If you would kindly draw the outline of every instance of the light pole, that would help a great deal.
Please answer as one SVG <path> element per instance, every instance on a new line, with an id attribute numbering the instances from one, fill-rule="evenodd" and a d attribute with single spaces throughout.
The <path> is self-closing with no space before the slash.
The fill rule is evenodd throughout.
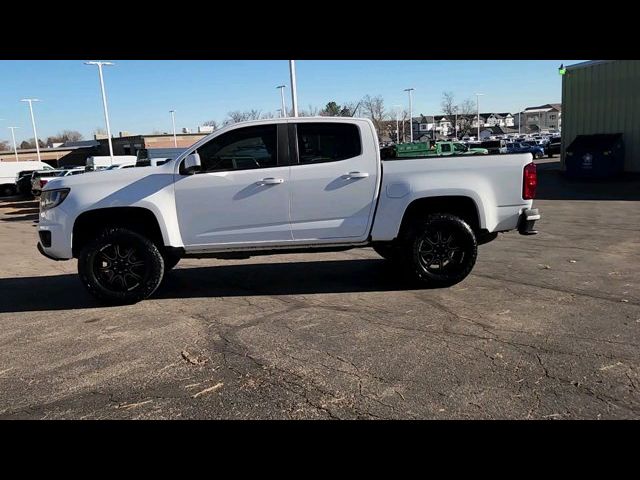
<path id="1" fill-rule="evenodd" d="M 17 146 L 15 136 L 15 129 L 19 128 L 21 127 L 9 126 L 11 127 L 7 127 L 11 130 L 12 134 L 12 137 L 14 149 L 15 158 L 16 162 L 20 161 L 18 159 Z"/>
<path id="2" fill-rule="evenodd" d="M 396 108 L 396 143 L 400 143 L 399 138 L 399 110 Z M 397 107 L 401 108 L 403 106 L 399 105 L 393 105 L 395 109 L 396 106 Z"/>
<path id="3" fill-rule="evenodd" d="M 175 110 L 170 110 L 169 112 L 171 113 L 173 130 L 174 143 L 174 147 L 177 148 L 177 140 L 175 122 Z"/>
<path id="4" fill-rule="evenodd" d="M 293 113 L 293 117 L 298 117 L 297 93 L 296 80 L 295 64 L 295 60 L 289 60 L 290 75 L 291 83 L 292 107 Z"/>
<path id="5" fill-rule="evenodd" d="M 521 133 L 521 111 L 518 112 L 519 117 L 518 124 L 518 134 L 520 137 Z"/>
<path id="6" fill-rule="evenodd" d="M 410 141 L 412 144 L 413 140 L 413 132 L 412 111 L 412 92 L 416 89 L 412 88 L 408 88 L 403 90 L 409 93 L 409 110 L 410 116 L 409 114 L 410 130 Z"/>
<path id="7" fill-rule="evenodd" d="M 286 106 L 284 92 L 284 88 L 286 88 L 286 85 L 280 85 L 276 87 L 276 88 L 280 90 L 281 96 L 281 116 L 284 117 L 286 116 Z"/>
<path id="8" fill-rule="evenodd" d="M 480 139 L 480 124 L 479 105 L 479 96 L 482 96 L 486 94 L 480 93 L 476 93 L 477 107 L 477 139 L 475 140 L 479 141 Z"/>
<path id="9" fill-rule="evenodd" d="M 108 142 L 110 155 L 111 165 L 113 165 L 113 148 L 112 143 L 110 126 L 104 82 L 102 68 L 104 65 L 111 66 L 115 64 L 111 62 L 91 61 L 89 62 L 85 62 L 86 65 L 97 65 L 98 67 L 104 111 L 106 125 L 108 138 Z"/>
<path id="10" fill-rule="evenodd" d="M 34 135 L 36 149 L 38 161 L 41 161 L 39 146 L 37 133 L 32 104 L 34 102 L 38 102 L 41 100 L 34 98 L 28 98 L 26 99 L 21 99 L 22 102 L 28 102 L 29 106 L 32 124 Z"/>

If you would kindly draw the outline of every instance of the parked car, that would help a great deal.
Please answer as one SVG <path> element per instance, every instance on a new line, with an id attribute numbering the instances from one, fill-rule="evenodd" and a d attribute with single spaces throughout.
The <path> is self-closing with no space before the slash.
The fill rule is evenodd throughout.
<path id="1" fill-rule="evenodd" d="M 182 258 L 246 258 L 250 256 L 292 252 L 334 251 L 371 246 L 384 258 L 399 265 L 398 274 L 424 286 L 450 286 L 465 279 L 475 265 L 478 245 L 495 239 L 498 233 L 516 229 L 523 235 L 536 233 L 533 228 L 540 215 L 532 206 L 537 180 L 532 154 L 484 155 L 481 161 L 471 156 L 452 156 L 444 163 L 440 157 L 400 158 L 382 162 L 375 126 L 369 119 L 336 117 L 257 120 L 228 125 L 200 140 L 175 159 L 158 167 L 84 174 L 81 178 L 53 178 L 44 188 L 40 201 L 38 250 L 55 261 L 76 258 L 79 276 L 90 293 L 108 303 L 132 303 L 148 297 L 158 288 L 164 276 Z M 248 146 L 255 155 L 246 163 Z M 298 148 L 277 148 L 292 143 Z"/>
<path id="2" fill-rule="evenodd" d="M 31 193 L 35 196 L 39 196 L 44 186 L 52 179 L 58 177 L 64 177 L 86 173 L 84 167 L 78 167 L 67 170 L 55 170 L 42 172 L 33 172 L 31 182 Z"/>
<path id="3" fill-rule="evenodd" d="M 35 161 L 20 161 L 16 162 L 10 161 L 0 161 L 0 196 L 7 196 L 15 194 L 17 191 L 17 185 L 18 175 L 20 171 L 35 170 L 53 170 L 53 167 L 43 162 Z"/>
<path id="4" fill-rule="evenodd" d="M 534 158 L 541 158 L 544 154 L 544 149 L 537 145 L 532 142 L 515 142 L 507 144 L 507 153 L 531 153 Z"/>
<path id="5" fill-rule="evenodd" d="M 16 190 L 19 195 L 24 196 L 31 196 L 31 181 L 32 173 L 36 170 L 25 170 L 19 172 L 17 176 L 16 186 Z"/>
<path id="6" fill-rule="evenodd" d="M 545 150 L 549 158 L 550 158 L 554 155 L 560 155 L 561 151 L 561 137 L 559 136 L 554 136 L 552 137 L 551 137 L 549 142 Z"/>
<path id="7" fill-rule="evenodd" d="M 32 172 L 31 179 L 31 194 L 34 196 L 39 196 L 42 189 L 50 179 L 50 177 L 56 177 L 61 171 L 53 168 L 52 170 L 40 170 Z"/>

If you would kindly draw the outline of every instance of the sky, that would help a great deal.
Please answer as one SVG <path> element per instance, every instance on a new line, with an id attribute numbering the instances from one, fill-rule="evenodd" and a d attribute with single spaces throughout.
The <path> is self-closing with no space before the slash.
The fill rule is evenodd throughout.
<path id="1" fill-rule="evenodd" d="M 298 60 L 296 64 L 299 109 L 307 109 L 310 104 L 321 109 L 329 101 L 343 102 L 356 101 L 365 95 L 382 95 L 388 110 L 399 104 L 408 109 L 407 87 L 414 88 L 413 113 L 429 115 L 441 113 L 440 105 L 443 91 L 452 91 L 457 102 L 474 97 L 475 92 L 486 94 L 480 100 L 480 111 L 485 112 L 517 112 L 525 107 L 561 101 L 561 77 L 557 71 L 560 64 L 570 65 L 583 60 L 497 61 L 478 60 L 468 61 L 416 60 L 402 61 Z M 256 109 L 275 114 L 280 105 L 280 93 L 275 87 L 285 83 L 287 108 L 291 106 L 289 70 L 287 60 L 125 61 L 112 60 L 116 65 L 103 68 L 112 134 L 116 137 L 121 130 L 141 135 L 155 130 L 171 132 L 170 109 L 176 110 L 176 127 L 180 133 L 182 127 L 194 128 L 209 120 L 223 121 L 229 111 Z M 87 139 L 91 139 L 96 128 L 105 126 L 97 67 L 84 65 L 83 61 L 30 60 L 26 61 L 0 61 L 0 140 L 11 140 L 9 126 L 17 126 L 16 137 L 18 142 L 33 137 L 28 104 L 18 101 L 22 98 L 38 98 L 42 101 L 34 104 L 38 137 L 43 139 L 66 129 L 79 131 Z"/>

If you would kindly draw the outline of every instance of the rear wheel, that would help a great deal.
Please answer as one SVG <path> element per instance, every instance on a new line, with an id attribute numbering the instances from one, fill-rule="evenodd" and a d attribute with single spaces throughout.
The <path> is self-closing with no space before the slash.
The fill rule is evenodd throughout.
<path id="1" fill-rule="evenodd" d="M 107 229 L 97 238 L 83 248 L 78 258 L 78 272 L 83 283 L 89 292 L 101 300 L 113 304 L 123 304 L 134 303 L 149 297 L 161 283 L 164 272 L 164 259 L 156 245 L 148 239 L 137 233 L 127 229 L 115 227 Z"/>
<path id="2" fill-rule="evenodd" d="M 449 214 L 431 214 L 423 221 L 414 225 L 409 232 L 404 252 L 404 258 L 407 266 L 415 279 L 424 285 L 438 287 L 451 286 L 463 280 L 471 271 L 474 267 L 477 255 L 477 241 L 474 233 L 469 225 L 459 217 Z"/>

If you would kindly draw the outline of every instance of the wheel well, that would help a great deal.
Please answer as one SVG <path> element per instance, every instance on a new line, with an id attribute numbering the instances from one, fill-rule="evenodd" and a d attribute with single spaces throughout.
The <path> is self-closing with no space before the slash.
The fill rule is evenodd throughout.
<path id="1" fill-rule="evenodd" d="M 77 257 L 84 246 L 106 228 L 115 226 L 127 228 L 145 236 L 155 243 L 160 246 L 164 245 L 162 234 L 157 220 L 154 214 L 148 209 L 137 207 L 114 207 L 87 211 L 78 216 L 74 224 L 73 231 L 72 252 L 74 257 Z"/>
<path id="2" fill-rule="evenodd" d="M 432 213 L 447 213 L 455 215 L 461 218 L 468 223 L 474 232 L 478 232 L 480 228 L 478 209 L 473 199 L 463 196 L 442 196 L 438 197 L 430 197 L 414 200 L 407 208 L 404 213 L 398 237 L 402 236 L 408 226 L 418 219 Z"/>

